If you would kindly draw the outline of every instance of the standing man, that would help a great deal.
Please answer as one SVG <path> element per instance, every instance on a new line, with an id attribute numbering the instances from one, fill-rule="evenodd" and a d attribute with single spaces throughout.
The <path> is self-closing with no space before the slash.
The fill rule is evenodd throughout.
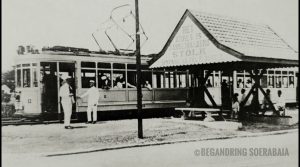
<path id="1" fill-rule="evenodd" d="M 91 123 L 95 124 L 97 121 L 97 107 L 99 96 L 99 92 L 97 88 L 95 86 L 95 82 L 92 80 L 90 80 L 90 87 L 87 92 L 86 92 L 82 95 L 78 97 L 80 98 L 84 98 L 82 97 L 88 96 L 88 101 L 87 116 L 88 122 L 86 123 Z M 91 115 L 93 111 L 93 120 L 92 122 Z"/>
<path id="2" fill-rule="evenodd" d="M 61 103 L 63 108 L 64 116 L 64 123 L 65 129 L 72 129 L 74 128 L 70 126 L 70 123 L 72 111 L 72 101 L 73 95 L 70 90 L 71 89 L 69 81 L 70 77 L 71 76 L 67 76 L 63 75 L 61 78 L 63 79 L 62 86 L 60 88 L 59 95 L 61 98 Z"/>

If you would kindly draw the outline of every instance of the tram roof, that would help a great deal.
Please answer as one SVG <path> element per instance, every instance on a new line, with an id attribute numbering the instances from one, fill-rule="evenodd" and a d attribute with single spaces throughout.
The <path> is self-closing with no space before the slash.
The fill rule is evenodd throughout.
<path id="1" fill-rule="evenodd" d="M 272 68 L 298 66 L 298 53 L 292 48 L 267 25 L 252 23 L 246 21 L 235 19 L 229 17 L 212 14 L 187 9 L 177 25 L 160 53 L 158 53 L 156 57 L 152 59 L 150 68 L 186 68 L 192 66 L 197 66 L 223 68 L 235 66 L 238 68 L 245 67 L 251 68 L 260 65 L 266 68 Z M 207 41 L 212 45 L 210 47 Z"/>
<path id="2" fill-rule="evenodd" d="M 16 56 L 15 63 L 33 62 L 48 61 L 57 61 L 61 62 L 68 61 L 91 61 L 108 62 L 127 63 L 135 63 L 136 61 L 136 57 L 134 56 L 121 55 L 107 54 L 86 53 L 82 53 L 78 55 L 73 54 L 75 53 L 65 52 L 61 52 L 43 51 L 42 53 L 38 54 L 34 54 L 28 53 Z M 150 59 L 151 58 L 147 56 L 143 56 L 141 57 L 142 63 L 147 63 Z"/>

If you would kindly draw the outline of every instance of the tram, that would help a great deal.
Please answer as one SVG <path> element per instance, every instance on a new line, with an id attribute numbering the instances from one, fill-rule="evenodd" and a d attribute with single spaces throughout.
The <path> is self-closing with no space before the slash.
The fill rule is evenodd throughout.
<path id="1" fill-rule="evenodd" d="M 131 54 L 121 54 L 98 52 L 93 52 L 86 49 L 56 46 L 51 48 L 45 48 L 41 53 L 35 52 L 30 52 L 17 55 L 15 62 L 15 72 L 16 90 L 19 94 L 20 99 L 19 102 L 22 107 L 21 115 L 30 117 L 45 114 L 57 114 L 62 113 L 62 109 L 58 93 L 62 82 L 61 75 L 67 75 L 71 77 L 71 86 L 74 91 L 73 93 L 78 96 L 83 94 L 89 87 L 89 81 L 94 80 L 100 93 L 98 111 L 111 111 L 134 110 L 137 104 L 136 99 L 137 89 L 135 88 L 136 84 L 136 58 Z M 187 75 L 187 71 L 179 71 L 153 70 L 149 69 L 147 63 L 152 58 L 149 56 L 142 56 L 141 60 L 142 66 L 142 86 L 148 81 L 152 85 L 151 89 L 143 87 L 142 88 L 143 109 L 164 109 L 184 106 L 188 94 Z M 76 113 L 86 112 L 87 106 L 87 97 L 80 99 L 75 99 L 76 103 L 73 107 L 73 112 Z M 117 80 L 123 80 L 121 87 L 117 85 Z"/>
<path id="2" fill-rule="evenodd" d="M 37 116 L 43 114 L 58 114 L 62 113 L 62 109 L 58 92 L 62 82 L 61 75 L 67 75 L 71 77 L 71 84 L 75 95 L 82 95 L 89 87 L 89 81 L 94 80 L 99 91 L 100 95 L 98 107 L 98 112 L 107 111 L 113 111 L 132 110 L 136 109 L 136 96 L 137 92 L 136 87 L 136 61 L 135 56 L 128 54 L 122 54 L 93 52 L 85 49 L 66 47 L 54 47 L 45 49 L 40 53 L 35 52 L 20 54 L 16 57 L 15 72 L 16 90 L 20 95 L 20 102 L 23 116 Z M 148 62 L 153 57 L 149 56 L 142 56 L 142 81 L 143 85 L 147 81 L 152 85 L 152 89 L 142 88 L 143 109 L 172 109 L 176 107 L 182 107 L 186 105 L 186 100 L 193 96 L 191 89 L 199 87 L 197 77 L 187 71 L 173 70 L 157 70 L 149 69 Z M 276 97 L 277 90 L 281 89 L 287 103 L 298 103 L 298 68 L 284 68 L 280 69 L 268 69 L 261 79 L 262 88 L 271 90 L 271 101 Z M 222 104 L 221 85 L 222 81 L 226 81 L 231 93 L 240 93 L 242 88 L 249 91 L 253 83 L 248 73 L 244 71 L 234 71 L 232 75 L 225 72 L 213 71 L 207 81 L 206 85 L 214 100 L 220 107 Z M 75 98 L 76 102 L 73 108 L 73 113 L 81 113 L 86 112 L 87 106 L 87 98 L 79 99 Z M 117 86 L 117 80 L 124 80 L 122 86 Z M 206 94 L 205 99 L 208 105 L 212 105 Z M 262 102 L 263 95 L 259 93 L 259 101 Z"/>

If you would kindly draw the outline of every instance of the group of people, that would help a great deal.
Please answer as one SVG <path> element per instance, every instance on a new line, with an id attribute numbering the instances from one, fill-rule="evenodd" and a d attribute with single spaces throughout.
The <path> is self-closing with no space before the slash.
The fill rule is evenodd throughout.
<path id="1" fill-rule="evenodd" d="M 60 88 L 59 95 L 61 99 L 61 103 L 63 108 L 64 116 L 64 125 L 65 129 L 72 129 L 74 128 L 70 125 L 72 110 L 72 106 L 75 102 L 73 93 L 72 88 L 70 85 L 71 77 L 67 76 L 60 76 L 63 80 L 62 85 Z M 93 80 L 89 80 L 90 88 L 83 94 L 79 96 L 76 97 L 80 99 L 81 99 L 87 96 L 88 97 L 87 116 L 87 124 L 95 124 L 97 121 L 97 109 L 99 97 L 99 92 L 95 85 L 95 81 Z M 145 81 L 145 83 L 144 87 L 149 89 L 150 90 L 152 89 L 151 84 L 147 81 Z"/>
<path id="2" fill-rule="evenodd" d="M 125 87 L 130 88 L 135 88 L 137 87 L 133 85 L 128 82 L 125 82 L 125 80 L 123 76 L 121 76 L 123 75 L 119 76 L 115 79 L 114 84 L 114 88 L 127 88 Z M 142 85 L 143 87 L 149 89 L 147 90 L 152 90 L 152 87 L 150 83 L 148 83 L 150 82 L 146 80 L 144 85 Z"/>
<path id="3" fill-rule="evenodd" d="M 61 99 L 61 103 L 63 108 L 64 116 L 64 125 L 65 129 L 73 129 L 73 128 L 70 124 L 71 117 L 72 111 L 72 105 L 75 103 L 74 96 L 72 89 L 70 85 L 70 77 L 68 76 L 63 76 L 61 77 L 63 80 L 62 85 L 60 88 L 59 95 Z M 86 92 L 80 96 L 77 96 L 77 98 L 82 98 L 88 96 L 87 118 L 88 119 L 87 123 L 91 123 L 95 124 L 97 121 L 97 107 L 99 96 L 99 92 L 97 88 L 95 86 L 95 81 L 91 80 L 90 81 L 90 87 L 87 92 Z"/>
<path id="4" fill-rule="evenodd" d="M 238 96 L 240 95 L 237 93 L 235 93 L 232 98 L 232 111 L 231 118 L 237 118 L 238 116 L 238 114 L 241 108 L 241 105 L 243 102 L 244 106 L 244 107 L 248 107 L 254 103 L 253 101 L 254 101 L 253 97 L 251 95 L 250 97 L 246 102 L 246 96 L 247 96 L 245 92 L 246 92 L 245 89 L 242 89 L 241 91 L 241 95 L 240 99 Z M 282 92 L 283 91 L 279 90 L 277 92 L 277 97 L 274 104 L 275 110 L 279 112 L 282 111 L 284 112 L 285 108 L 285 100 L 283 96 L 282 97 Z M 265 96 L 262 102 L 261 108 L 263 112 L 262 114 L 264 115 L 267 110 L 270 109 L 271 96 L 271 92 L 269 88 L 268 90 L 267 88 L 266 93 L 267 96 Z"/>

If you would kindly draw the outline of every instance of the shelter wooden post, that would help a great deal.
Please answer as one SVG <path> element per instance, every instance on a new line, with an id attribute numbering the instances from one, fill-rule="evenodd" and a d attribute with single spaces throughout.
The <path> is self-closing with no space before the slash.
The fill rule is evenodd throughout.
<path id="1" fill-rule="evenodd" d="M 268 102 L 273 112 L 278 116 L 281 114 L 275 109 L 275 108 L 272 101 L 271 100 L 267 95 L 263 88 L 262 88 L 260 84 L 260 80 L 265 72 L 266 71 L 264 68 L 263 71 L 262 69 L 260 74 L 259 76 L 257 72 L 254 76 L 253 73 L 251 71 L 249 72 L 252 79 L 253 78 L 255 81 L 257 90 L 258 92 L 258 89 L 261 91 Z"/>
<path id="2" fill-rule="evenodd" d="M 255 82 L 254 84 L 248 93 L 244 101 L 242 102 L 241 103 L 241 108 L 244 107 L 244 106 L 248 100 L 251 94 L 253 95 L 253 100 L 256 100 L 257 102 L 254 107 L 255 110 L 260 110 L 260 107 L 258 101 L 258 90 L 260 90 L 262 92 L 264 96 L 267 100 L 270 105 L 270 106 L 274 113 L 279 116 L 279 114 L 277 110 L 275 108 L 272 101 L 269 98 L 266 93 L 263 89 L 260 84 L 260 80 L 265 72 L 267 70 L 263 69 L 261 71 L 259 75 L 259 71 L 256 68 L 254 75 L 251 70 L 246 71 L 250 74 L 250 76 L 254 81 Z M 254 89 L 256 89 L 257 94 L 254 94 Z M 257 112 L 258 114 L 258 111 Z"/>
<path id="3" fill-rule="evenodd" d="M 217 107 L 217 105 L 212 96 L 208 90 L 205 84 L 209 77 L 212 72 L 212 70 L 209 70 L 204 77 L 204 70 L 201 69 L 199 73 L 196 74 L 198 78 L 199 84 L 199 92 L 198 90 L 199 95 L 199 97 L 198 95 L 200 101 L 197 102 L 199 102 L 199 106 L 202 107 L 207 107 L 208 105 L 205 100 L 205 94 L 207 95 L 213 106 L 213 107 Z"/>

